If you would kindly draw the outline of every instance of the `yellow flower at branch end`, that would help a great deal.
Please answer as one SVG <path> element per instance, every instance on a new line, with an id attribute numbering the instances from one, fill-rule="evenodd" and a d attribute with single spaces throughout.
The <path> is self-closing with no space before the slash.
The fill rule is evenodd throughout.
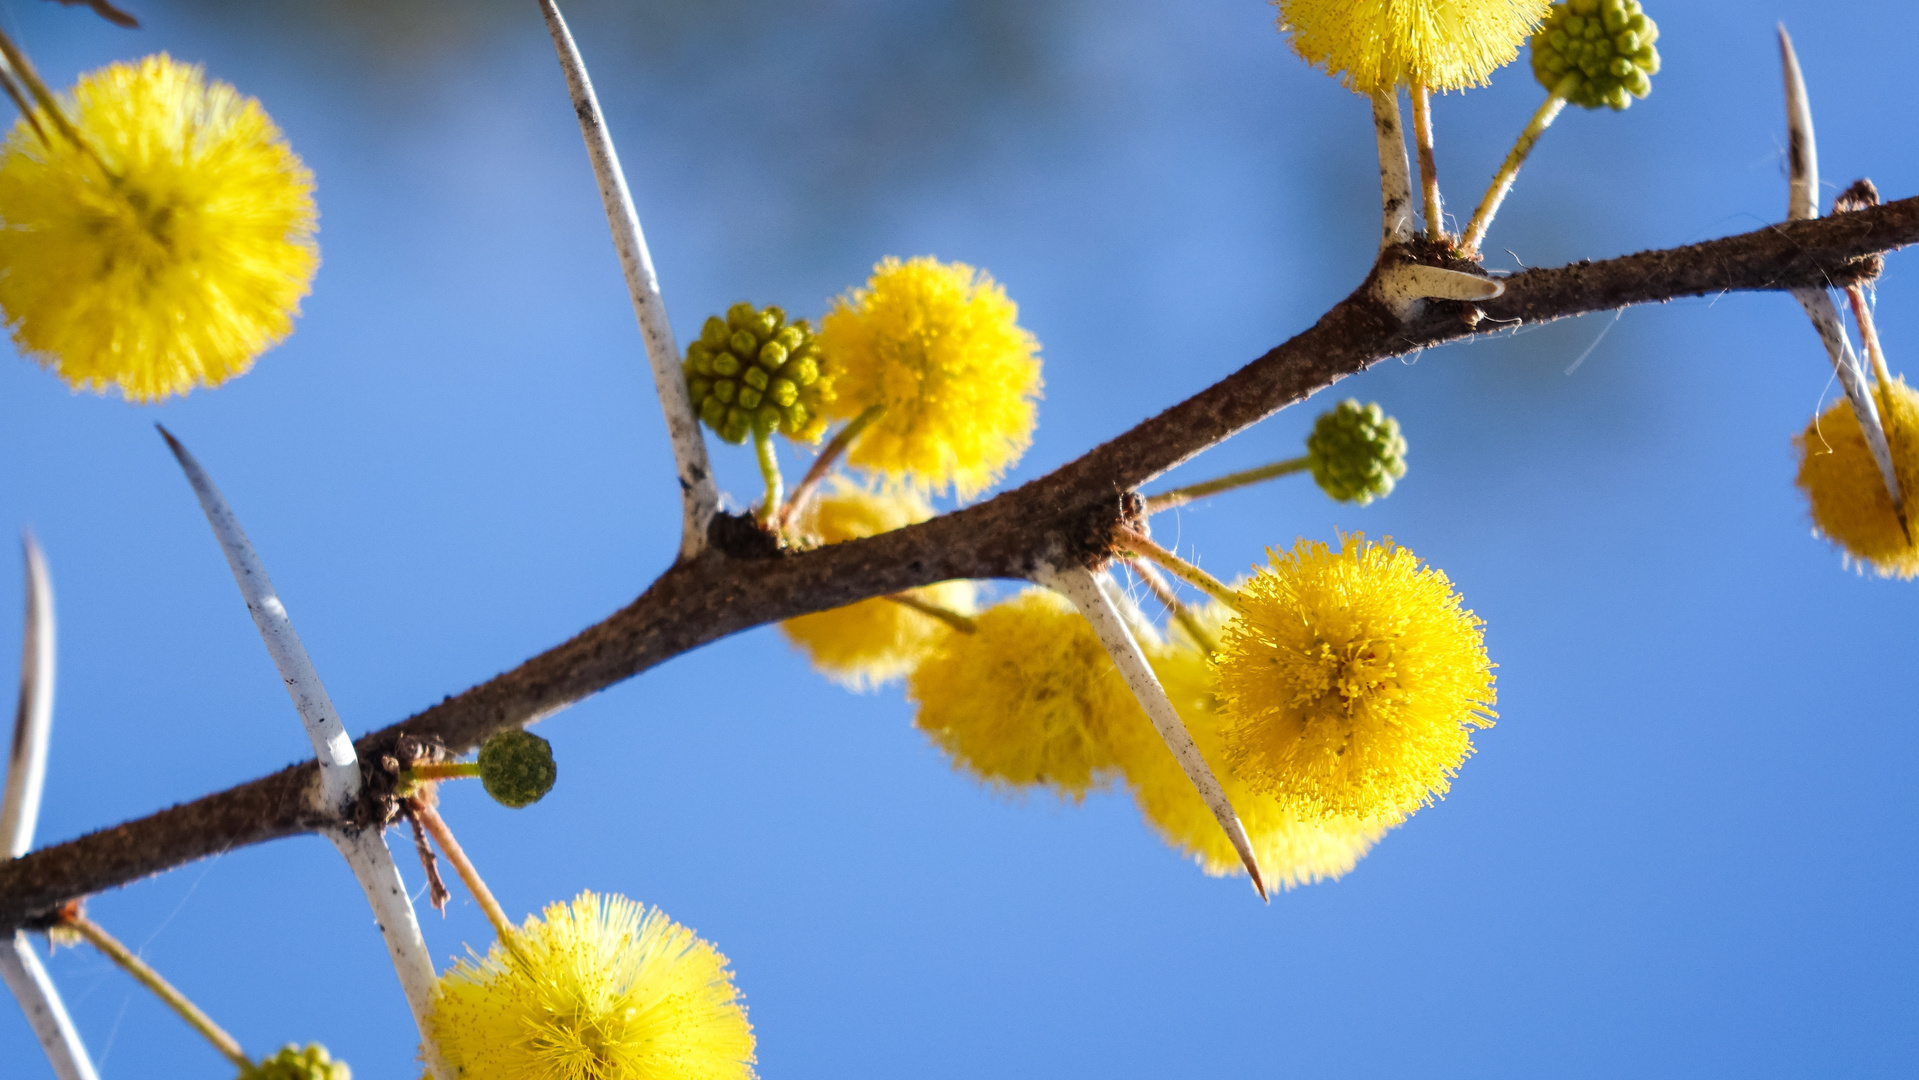
<path id="1" fill-rule="evenodd" d="M 1910 579 L 1919 575 L 1919 547 L 1902 527 L 1879 469 L 1849 402 L 1842 397 L 1794 440 L 1801 456 L 1796 483 L 1807 495 L 1815 528 L 1861 564 L 1872 567 L 1880 576 Z M 1919 395 L 1900 378 L 1876 388 L 1875 395 L 1904 501 L 1907 529 L 1919 536 L 1919 416 Z"/>
<path id="2" fill-rule="evenodd" d="M 1397 820 L 1446 793 L 1452 776 L 1472 750 L 1469 729 L 1491 725 L 1494 686 L 1479 619 L 1463 608 L 1447 577 L 1389 541 L 1373 545 L 1358 533 L 1345 537 L 1341 552 L 1302 539 L 1290 553 L 1277 554 L 1240 589 L 1241 614 L 1221 633 L 1218 688 L 1227 756 L 1234 772 L 1255 789 L 1276 797 L 1302 816 Z"/>
<path id="3" fill-rule="evenodd" d="M 873 598 L 840 608 L 789 619 L 781 624 L 782 633 L 806 654 L 815 667 L 830 678 L 854 690 L 864 690 L 906 675 L 933 649 L 956 631 L 941 620 L 885 598 Z M 847 486 L 811 502 L 798 522 L 798 531 L 824 545 L 877 535 L 931 518 L 933 509 L 923 498 L 911 492 L 871 493 Z M 971 615 L 976 597 L 973 584 L 955 580 L 909 591 L 910 596 L 961 615 Z"/>
<path id="4" fill-rule="evenodd" d="M 129 400 L 146 402 L 220 383 L 249 369 L 256 356 L 287 336 L 318 264 L 312 178 L 257 101 L 162 54 L 134 64 L 114 64 L 89 74 L 65 97 L 64 109 L 86 146 L 72 145 L 41 110 L 39 133 L 23 119 L 14 126 L 0 155 L 0 309 L 21 352 L 52 368 L 72 386 L 100 391 L 115 384 Z"/>
<path id="5" fill-rule="evenodd" d="M 908 680 L 908 694 L 919 706 L 915 723 L 963 770 L 994 786 L 1007 790 L 1047 785 L 1076 800 L 1114 774 L 1118 765 L 1112 740 L 1127 726 L 1148 722 L 1091 628 L 1066 601 L 1047 589 L 1032 589 L 979 615 L 977 633 L 954 633 L 920 663 Z"/>
<path id="6" fill-rule="evenodd" d="M 1228 764 L 1214 690 L 1215 676 L 1208 658 L 1191 642 L 1179 641 L 1151 651 L 1153 668 L 1194 741 L 1240 817 L 1267 882 L 1286 889 L 1341 877 L 1396 823 L 1392 820 L 1302 817 L 1271 796 L 1257 792 L 1234 773 Z M 1142 718 L 1118 744 L 1123 771 L 1143 816 L 1169 846 L 1194 860 L 1211 877 L 1244 874 L 1244 866 L 1222 828 L 1152 726 Z M 1221 604 L 1212 604 L 1200 619 L 1214 635 L 1233 614 Z"/>
<path id="7" fill-rule="evenodd" d="M 818 336 L 823 353 L 838 372 L 837 399 L 827 405 L 833 418 L 852 419 L 876 404 L 886 409 L 849 450 L 848 463 L 879 474 L 896 484 L 936 493 L 952 488 L 967 499 L 994 483 L 1029 447 L 1041 385 L 1037 340 L 1016 324 L 1017 307 L 989 276 L 966 265 L 921 257 L 902 262 L 891 257 L 878 264 L 866 286 L 838 299 L 823 320 Z"/>
<path id="8" fill-rule="evenodd" d="M 659 912 L 622 897 L 584 892 L 571 903 L 553 903 L 514 934 L 510 949 L 497 942 L 484 959 L 462 960 L 441 977 L 428 1019 L 429 1033 L 456 1075 L 524 1080 L 746 1080 L 754 1076 L 754 1038 L 725 959 L 711 945 Z"/>
<path id="9" fill-rule="evenodd" d="M 1279 24 L 1297 54 L 1361 94 L 1389 91 L 1401 83 L 1419 82 L 1434 90 L 1452 90 L 1485 85 L 1491 72 L 1517 58 L 1519 48 L 1545 16 L 1551 0 L 1274 0 L 1279 9 Z"/>

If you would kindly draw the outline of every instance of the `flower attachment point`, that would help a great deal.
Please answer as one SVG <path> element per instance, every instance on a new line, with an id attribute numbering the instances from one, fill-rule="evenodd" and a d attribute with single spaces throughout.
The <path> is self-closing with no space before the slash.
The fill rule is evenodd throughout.
<path id="1" fill-rule="evenodd" d="M 461 961 L 441 977 L 427 1027 L 456 1076 L 561 1080 L 752 1080 L 755 1040 L 724 956 L 684 926 L 627 898 L 585 892 L 570 903 L 556 903 L 512 933 L 511 947 L 497 942 L 484 958 Z"/>
<path id="2" fill-rule="evenodd" d="M 289 1043 L 274 1055 L 240 1071 L 239 1080 L 351 1080 L 351 1071 L 346 1062 L 333 1059 L 325 1048 L 318 1044 L 310 1044 L 303 1049 Z"/>
<path id="3" fill-rule="evenodd" d="M 1332 499 L 1364 505 L 1392 493 L 1396 480 L 1405 476 L 1407 444 L 1395 419 L 1386 415 L 1376 402 L 1362 406 L 1354 399 L 1347 399 L 1318 418 L 1306 444 L 1313 479 Z"/>
<path id="4" fill-rule="evenodd" d="M 1288 33 L 1295 53 L 1360 93 L 1390 92 L 1401 83 L 1421 84 L 1433 90 L 1453 90 L 1485 85 L 1492 71 L 1516 59 L 1519 47 L 1545 15 L 1550 0 L 1276 0 L 1281 30 Z"/>
<path id="5" fill-rule="evenodd" d="M 1806 493 L 1815 528 L 1849 555 L 1884 577 L 1910 579 L 1919 575 L 1919 547 L 1912 538 L 1919 530 L 1914 497 L 1907 496 L 1904 529 L 1850 403 L 1842 398 L 1815 420 L 1795 440 L 1801 456 L 1796 483 Z M 1919 491 L 1919 394 L 1897 378 L 1874 389 L 1900 489 L 1908 493 Z"/>
<path id="6" fill-rule="evenodd" d="M 1372 544 L 1356 533 L 1345 538 L 1341 552 L 1302 539 L 1290 553 L 1278 554 L 1240 589 L 1241 614 L 1221 633 L 1218 689 L 1227 757 L 1235 773 L 1256 790 L 1272 795 L 1302 817 L 1392 821 L 1407 816 L 1448 790 L 1450 778 L 1472 750 L 1469 728 L 1490 726 L 1495 688 L 1478 618 L 1463 608 L 1447 577 L 1390 542 Z"/>
<path id="7" fill-rule="evenodd" d="M 859 691 L 903 677 L 955 630 L 939 619 L 887 597 L 877 597 L 843 607 L 785 620 L 780 629 L 786 638 L 806 653 L 814 666 L 836 682 Z M 912 492 L 874 494 L 847 486 L 831 494 L 809 502 L 797 525 L 801 534 L 824 545 L 886 533 L 933 517 L 931 505 Z M 972 583 L 956 580 L 909 591 L 905 596 L 963 616 L 973 611 L 975 592 Z"/>
<path id="8" fill-rule="evenodd" d="M 259 354 L 286 337 L 318 264 L 312 178 L 257 101 L 162 54 L 131 64 L 113 64 L 83 77 L 61 105 L 79 144 L 43 108 L 15 125 L 0 152 L 0 309 L 21 352 L 51 368 L 74 388 L 101 391 L 114 384 L 131 401 L 149 402 L 222 382 L 247 370 Z"/>
<path id="9" fill-rule="evenodd" d="M 1660 71 L 1660 58 L 1655 45 L 1660 33 L 1655 22 L 1644 14 L 1640 0 L 1570 0 L 1554 5 L 1549 17 L 1532 38 L 1532 67 L 1537 80 L 1553 93 L 1585 108 L 1627 109 L 1634 98 L 1645 98 L 1651 90 L 1650 78 Z"/>
<path id="10" fill-rule="evenodd" d="M 909 676 L 908 694 L 919 706 L 915 722 L 963 770 L 996 787 L 1015 789 L 1047 785 L 1076 800 L 1103 782 L 1118 768 L 1112 741 L 1118 725 L 1153 730 L 1091 626 L 1065 600 L 1050 590 L 1032 589 L 979 615 L 976 633 L 951 633 Z"/>
<path id="11" fill-rule="evenodd" d="M 774 306 L 758 308 L 742 301 L 729 308 L 724 318 L 708 317 L 699 338 L 688 346 L 683 368 L 691 398 L 703 422 L 728 442 L 740 444 L 757 431 L 766 435 L 776 431 L 796 441 L 817 442 L 825 429 L 827 404 L 833 400 L 833 374 L 823 363 L 813 329 L 805 319 L 788 323 L 784 309 Z"/>
<path id="12" fill-rule="evenodd" d="M 477 760 L 483 785 L 488 794 L 501 804 L 513 808 L 522 808 L 538 801 L 553 788 L 557 775 L 557 770 L 549 742 L 542 737 L 523 730 L 511 730 L 494 736 L 483 745 Z"/>
<path id="13" fill-rule="evenodd" d="M 853 419 L 875 405 L 885 408 L 848 451 L 847 463 L 920 491 L 941 492 L 953 487 L 965 499 L 993 484 L 1027 449 L 1036 420 L 1035 400 L 1041 392 L 1039 342 L 1017 324 L 1017 307 L 988 275 L 967 265 L 921 257 L 902 262 L 891 257 L 878 264 L 866 286 L 838 299 L 821 323 L 821 347 L 839 374 L 838 398 L 830 407 L 835 418 Z"/>

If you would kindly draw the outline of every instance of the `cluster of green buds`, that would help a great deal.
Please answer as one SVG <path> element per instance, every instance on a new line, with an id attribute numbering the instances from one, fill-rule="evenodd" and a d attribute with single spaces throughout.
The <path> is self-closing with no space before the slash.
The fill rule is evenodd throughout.
<path id="1" fill-rule="evenodd" d="M 1534 76 L 1548 89 L 1585 108 L 1627 109 L 1633 98 L 1645 98 L 1650 90 L 1650 77 L 1659 72 L 1660 60 L 1656 47 L 1658 26 L 1644 14 L 1639 0 L 1572 0 L 1554 5 L 1547 19 L 1531 40 Z"/>
<path id="2" fill-rule="evenodd" d="M 833 399 L 831 376 L 823 364 L 811 325 L 804 319 L 789 323 L 783 309 L 774 305 L 756 310 L 749 302 L 731 305 L 724 318 L 708 317 L 698 340 L 689 345 L 683 369 L 691 397 L 702 421 L 728 442 L 740 444 L 757 431 L 761 436 L 777 431 L 799 441 L 817 442 L 827 423 L 822 406 Z"/>
<path id="3" fill-rule="evenodd" d="M 1317 484 L 1333 499 L 1366 505 L 1375 498 L 1389 495 L 1396 481 L 1405 475 L 1407 445 L 1396 420 L 1386 415 L 1376 402 L 1364 406 L 1349 398 L 1319 417 L 1307 442 L 1309 468 Z"/>
<path id="4" fill-rule="evenodd" d="M 351 1071 L 344 1061 L 332 1059 L 326 1049 L 318 1044 L 309 1044 L 304 1050 L 290 1044 L 281 1049 L 278 1053 L 242 1070 L 238 1080 L 351 1080 Z"/>
<path id="5" fill-rule="evenodd" d="M 477 759 L 478 772 L 487 793 L 498 802 L 510 808 L 522 808 L 540 800 L 556 783 L 557 769 L 550 743 L 542 737 L 523 730 L 510 730 L 490 738 L 482 747 Z"/>

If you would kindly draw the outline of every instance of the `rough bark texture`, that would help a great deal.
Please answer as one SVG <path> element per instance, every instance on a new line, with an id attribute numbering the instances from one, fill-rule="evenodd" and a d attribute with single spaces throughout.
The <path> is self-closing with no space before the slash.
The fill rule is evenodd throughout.
<path id="1" fill-rule="evenodd" d="M 1919 197 L 1811 221 L 1793 222 L 1698 245 L 1513 275 L 1500 298 L 1478 305 L 1439 301 L 1404 325 L 1371 298 L 1370 281 L 1302 333 L 1217 383 L 1042 478 L 978 504 L 893 533 L 805 552 L 781 552 L 751 523 L 725 515 L 715 520 L 707 552 L 674 566 L 622 611 L 519 667 L 358 741 L 359 758 L 376 769 L 407 734 L 464 753 L 497 731 L 530 723 L 688 650 L 755 626 L 952 578 L 1026 578 L 1038 562 L 1096 564 L 1109 556 L 1112 528 L 1138 519 L 1137 487 L 1243 428 L 1383 359 L 1479 334 L 1591 312 L 1719 292 L 1849 284 L 1875 275 L 1883 252 L 1919 241 Z M 0 929 L 21 925 L 69 899 L 122 884 L 225 850 L 318 828 L 303 794 L 316 772 L 309 763 L 0 864 Z M 1447 261 L 1414 248 L 1382 256 Z M 387 811 L 369 803 L 360 816 L 377 822 Z"/>

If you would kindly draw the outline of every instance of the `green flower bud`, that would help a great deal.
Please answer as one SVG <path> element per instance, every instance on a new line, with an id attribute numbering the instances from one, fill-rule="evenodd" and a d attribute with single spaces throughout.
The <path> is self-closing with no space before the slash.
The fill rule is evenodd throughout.
<path id="1" fill-rule="evenodd" d="M 1546 20 L 1532 38 L 1532 66 L 1536 78 L 1551 91 L 1564 93 L 1569 102 L 1588 108 L 1607 106 L 1619 111 L 1628 108 L 1634 98 L 1645 98 L 1650 92 L 1650 76 L 1658 73 L 1661 61 L 1655 46 L 1659 32 L 1656 23 L 1644 14 L 1639 0 L 1567 0 L 1552 7 Z"/>
<path id="2" fill-rule="evenodd" d="M 1395 480 L 1405 475 L 1406 443 L 1395 420 L 1384 413 L 1376 402 L 1362 407 L 1355 399 L 1348 399 L 1319 417 L 1307 442 L 1309 466 L 1315 481 L 1332 499 L 1366 505 L 1376 497 L 1384 497 L 1393 491 Z"/>
<path id="3" fill-rule="evenodd" d="M 773 305 L 760 310 L 743 302 L 732 305 L 723 317 L 708 317 L 697 340 L 688 346 L 683 371 L 692 400 L 703 422 L 727 442 L 742 443 L 756 430 L 777 431 L 797 441 L 818 442 L 826 426 L 824 405 L 834 399 L 831 369 L 824 367 L 810 324 L 805 320 L 788 323 L 785 310 Z"/>
<path id="4" fill-rule="evenodd" d="M 506 807 L 521 808 L 538 801 L 553 787 L 557 773 L 549 741 L 524 730 L 511 730 L 494 736 L 484 744 L 478 756 L 481 779 L 488 794 Z"/>
<path id="5" fill-rule="evenodd" d="M 309 1044 L 303 1051 L 290 1043 L 274 1055 L 241 1070 L 239 1080 L 351 1080 L 351 1071 L 345 1062 L 332 1059 L 326 1049 L 318 1044 Z"/>

